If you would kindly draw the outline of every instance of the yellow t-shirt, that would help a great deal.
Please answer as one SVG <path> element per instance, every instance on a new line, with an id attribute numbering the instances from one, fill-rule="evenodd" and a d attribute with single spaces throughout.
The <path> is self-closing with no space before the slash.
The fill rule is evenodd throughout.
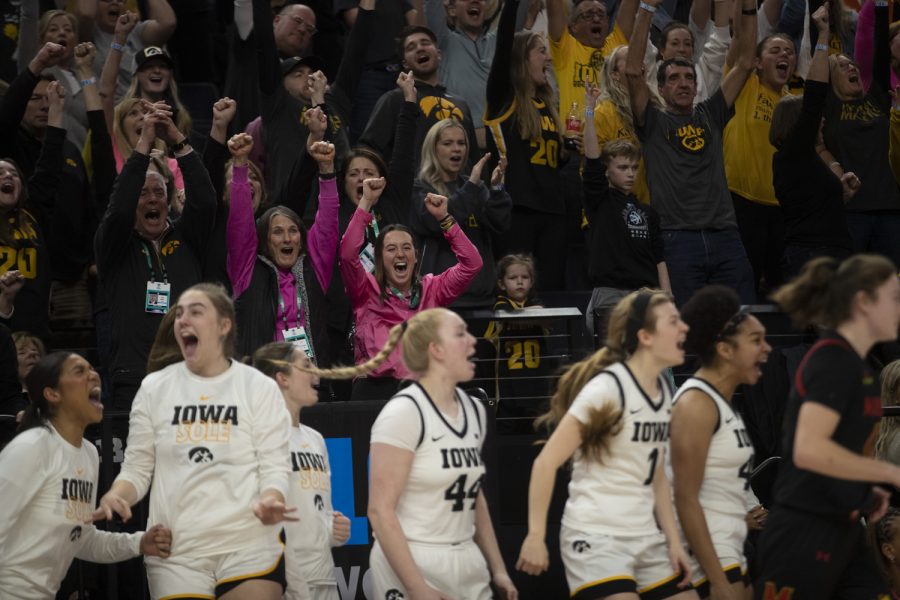
<path id="1" fill-rule="evenodd" d="M 626 139 L 640 148 L 640 144 L 635 135 L 627 130 L 616 109 L 611 101 L 602 101 L 595 107 L 594 116 L 594 123 L 599 145 L 601 150 L 607 142 L 620 139 Z M 646 178 L 644 162 L 641 158 L 633 192 L 636 197 L 643 203 L 650 203 L 650 194 Z"/>
<path id="2" fill-rule="evenodd" d="M 733 192 L 751 201 L 766 205 L 779 205 L 774 191 L 772 161 L 776 149 L 769 143 L 769 132 L 774 109 L 779 99 L 788 94 L 786 88 L 779 92 L 773 91 L 761 84 L 758 76 L 754 71 L 749 77 L 734 105 L 735 114 L 725 126 L 723 142 L 726 176 L 729 188 Z"/>
<path id="3" fill-rule="evenodd" d="M 604 59 L 618 46 L 627 45 L 628 41 L 617 24 L 607 37 L 601 49 L 585 46 L 572 36 L 567 27 L 558 42 L 550 41 L 550 49 L 560 95 L 560 115 L 566 115 L 573 102 L 578 102 L 579 109 L 583 110 L 585 98 L 585 83 L 598 82 Z"/>

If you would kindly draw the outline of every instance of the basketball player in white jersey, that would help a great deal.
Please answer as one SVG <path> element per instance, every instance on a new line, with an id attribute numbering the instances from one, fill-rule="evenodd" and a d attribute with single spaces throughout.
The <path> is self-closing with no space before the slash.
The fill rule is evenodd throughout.
<path id="1" fill-rule="evenodd" d="M 27 375 L 30 404 L 25 412 L 19 432 L 0 455 L 0 596 L 5 600 L 48 600 L 55 598 L 73 558 L 104 563 L 126 560 L 142 554 L 167 557 L 170 549 L 171 531 L 158 525 L 148 531 L 129 534 L 100 531 L 90 522 L 95 504 L 99 459 L 97 449 L 83 438 L 85 427 L 101 422 L 104 410 L 100 400 L 100 377 L 87 361 L 76 353 L 56 352 L 42 358 Z"/>
<path id="2" fill-rule="evenodd" d="M 671 391 L 662 371 L 684 361 L 683 343 L 688 330 L 668 293 L 643 289 L 624 298 L 611 313 L 606 347 L 573 366 L 561 377 L 548 413 L 538 420 L 555 429 L 533 465 L 529 491 L 528 534 L 523 544 L 516 568 L 535 576 L 546 570 L 550 562 L 545 540 L 546 520 L 557 469 L 573 457 L 571 480 L 560 533 L 561 552 L 571 596 L 577 600 L 607 598 L 626 600 L 676 598 L 680 600 L 697 599 L 696 592 L 690 588 L 690 565 L 678 532 L 664 466 L 669 437 Z"/>
<path id="3" fill-rule="evenodd" d="M 748 528 L 745 521 L 750 494 L 749 477 L 753 467 L 753 448 L 740 414 L 733 409 L 732 399 L 738 384 L 754 385 L 758 380 L 771 348 L 765 340 L 765 328 L 757 318 L 741 309 L 736 291 L 723 286 L 708 286 L 695 294 L 682 308 L 682 317 L 690 327 L 685 346 L 686 351 L 699 357 L 700 369 L 682 385 L 675 397 L 671 424 L 673 481 L 676 508 L 695 565 L 693 582 L 701 596 L 722 600 L 747 600 L 751 597 L 743 548 Z"/>
<path id="4" fill-rule="evenodd" d="M 317 404 L 319 377 L 305 370 L 311 367 L 311 361 L 297 344 L 286 342 L 274 342 L 262 346 L 253 354 L 253 366 L 276 381 L 283 394 L 285 403 L 292 420 L 290 448 L 292 472 L 287 501 L 289 505 L 297 507 L 298 522 L 285 523 L 285 559 L 287 587 L 283 600 L 339 600 L 331 548 L 345 543 L 350 535 L 350 519 L 333 509 L 331 491 L 331 472 L 325 440 L 319 432 L 300 422 L 301 409 Z"/>
<path id="5" fill-rule="evenodd" d="M 402 333 L 403 361 L 419 380 L 394 396 L 382 410 L 372 428 L 370 456 L 371 464 L 368 514 L 376 540 L 369 559 L 376 598 L 430 600 L 490 600 L 492 581 L 504 600 L 515 600 L 518 594 L 504 566 L 481 487 L 485 472 L 481 454 L 486 428 L 485 408 L 456 386 L 474 377 L 475 338 L 467 331 L 465 321 L 447 309 L 430 309 L 417 314 L 391 334 L 388 345 Z"/>
<path id="6" fill-rule="evenodd" d="M 290 474 L 289 450 L 290 418 L 277 385 L 258 371 L 231 359 L 234 349 L 234 306 L 221 285 L 202 283 L 183 291 L 175 307 L 174 336 L 185 359 L 146 376 L 131 409 L 127 449 L 120 473 L 101 501 L 94 518 L 111 518 L 113 511 L 126 520 L 132 516 L 130 508 L 150 490 L 150 520 L 168 526 L 173 532 L 172 552 L 166 561 L 150 558 L 145 561 L 151 596 L 155 599 L 184 598 L 215 598 L 226 596 L 230 600 L 280 600 L 285 588 L 283 551 L 279 536 L 282 521 L 295 519 L 285 504 Z"/>

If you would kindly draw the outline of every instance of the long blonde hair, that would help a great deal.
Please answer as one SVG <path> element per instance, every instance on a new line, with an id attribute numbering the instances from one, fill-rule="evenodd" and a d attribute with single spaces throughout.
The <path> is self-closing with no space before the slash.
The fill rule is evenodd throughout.
<path id="1" fill-rule="evenodd" d="M 172 108 L 175 115 L 174 122 L 179 131 L 186 136 L 190 135 L 192 128 L 192 119 L 190 114 L 184 104 L 180 101 L 177 84 L 174 78 L 174 71 L 170 78 L 168 90 L 163 94 L 166 101 Z M 141 90 L 139 88 L 139 81 L 136 74 L 132 77 L 131 84 L 122 99 L 142 98 Z"/>
<path id="2" fill-rule="evenodd" d="M 614 78 L 613 74 L 618 72 L 617 67 L 620 54 L 627 54 L 628 46 L 622 45 L 615 48 L 604 61 L 600 74 L 600 87 L 602 91 L 599 102 L 607 101 L 614 107 L 615 111 L 631 138 L 637 139 L 631 108 L 628 89 L 621 79 L 626 75 L 619 71 L 619 79 Z"/>
<path id="3" fill-rule="evenodd" d="M 652 333 L 656 327 L 655 307 L 674 301 L 668 293 L 658 290 L 642 289 L 628 295 L 617 304 L 610 315 L 606 345 L 588 357 L 568 367 L 559 379 L 548 412 L 536 419 L 535 428 L 545 427 L 552 431 L 560 422 L 583 387 L 608 366 L 625 360 L 638 349 L 635 339 L 629 339 L 629 321 L 640 322 L 640 328 Z M 589 424 L 581 424 L 581 451 L 592 460 L 602 462 L 603 455 L 608 451 L 609 440 L 622 429 L 621 410 L 619 403 L 606 403 L 603 408 L 592 410 Z M 642 315 L 632 313 L 645 301 L 646 305 Z M 634 304 L 641 295 L 645 296 L 639 304 Z"/>
<path id="4" fill-rule="evenodd" d="M 881 399 L 883 407 L 894 407 L 900 405 L 900 360 L 895 360 L 884 367 L 880 374 L 881 384 Z M 887 446 L 900 428 L 900 417 L 885 417 L 880 420 L 878 437 L 875 442 L 875 456 L 883 461 L 886 457 Z"/>
<path id="5" fill-rule="evenodd" d="M 557 133 L 560 129 L 560 121 L 558 111 L 555 105 L 553 90 L 548 82 L 536 87 L 528 72 L 527 63 L 528 53 L 539 43 L 545 43 L 544 38 L 539 34 L 531 32 L 522 32 L 515 34 L 510 61 L 510 77 L 514 93 L 516 108 L 512 118 L 515 118 L 522 140 L 533 140 L 542 137 L 541 112 L 534 106 L 533 99 L 537 99 L 544 103 L 556 125 Z"/>
<path id="6" fill-rule="evenodd" d="M 438 161 L 436 149 L 441 140 L 442 133 L 451 128 L 457 128 L 461 130 L 466 141 L 466 154 L 463 158 L 462 164 L 466 163 L 470 143 L 460 122 L 455 119 L 447 118 L 439 121 L 433 125 L 426 134 L 422 147 L 420 163 L 419 179 L 428 184 L 442 195 L 449 196 L 449 189 L 442 177 L 442 170 Z"/>
<path id="7" fill-rule="evenodd" d="M 450 311 L 445 308 L 434 308 L 421 311 L 406 321 L 391 327 L 386 343 L 376 355 L 364 363 L 350 367 L 340 367 L 329 369 L 321 369 L 313 367 L 302 369 L 325 379 L 351 379 L 369 374 L 382 364 L 402 341 L 403 361 L 409 371 L 417 375 L 422 375 L 428 370 L 430 362 L 428 348 L 431 343 L 439 341 L 439 329 L 441 321 Z"/>
<path id="8" fill-rule="evenodd" d="M 122 157 L 123 162 L 128 160 L 134 150 L 134 146 L 129 141 L 124 129 L 124 120 L 136 105 L 140 105 L 141 99 L 138 97 L 126 97 L 117 104 L 114 109 L 113 128 L 113 137 L 120 156 Z M 166 145 L 161 139 L 157 138 L 154 143 L 154 148 L 159 150 L 166 151 Z"/>

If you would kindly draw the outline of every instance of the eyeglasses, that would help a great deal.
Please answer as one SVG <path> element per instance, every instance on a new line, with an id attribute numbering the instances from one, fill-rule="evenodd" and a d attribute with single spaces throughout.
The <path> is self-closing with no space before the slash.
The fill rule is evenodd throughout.
<path id="1" fill-rule="evenodd" d="M 608 15 L 604 11 L 598 10 L 588 10 L 574 16 L 573 20 L 578 21 L 591 21 L 596 18 L 602 21 L 608 19 Z"/>
<path id="2" fill-rule="evenodd" d="M 312 36 L 319 32 L 317 28 L 309 24 L 302 18 L 298 16 L 291 16 L 290 18 L 304 30 L 308 35 Z"/>

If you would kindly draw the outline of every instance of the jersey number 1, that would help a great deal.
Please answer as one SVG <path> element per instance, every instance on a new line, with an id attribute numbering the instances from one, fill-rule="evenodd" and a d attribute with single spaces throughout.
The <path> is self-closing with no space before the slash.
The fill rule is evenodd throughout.
<path id="1" fill-rule="evenodd" d="M 451 510 L 455 512 L 462 511 L 464 507 L 464 503 L 466 499 L 474 500 L 470 508 L 474 510 L 476 500 L 482 484 L 483 476 L 482 474 L 467 491 L 466 489 L 467 475 L 464 474 L 457 478 L 454 482 L 445 492 L 445 500 L 453 502 Z"/>

